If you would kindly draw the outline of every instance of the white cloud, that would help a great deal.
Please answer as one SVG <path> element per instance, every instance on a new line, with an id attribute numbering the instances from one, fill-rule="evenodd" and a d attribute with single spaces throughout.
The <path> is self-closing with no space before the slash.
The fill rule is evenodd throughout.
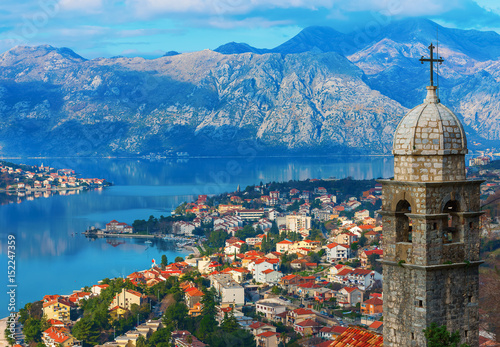
<path id="1" fill-rule="evenodd" d="M 264 18 L 257 17 L 247 18 L 242 20 L 238 20 L 226 19 L 222 17 L 214 17 L 208 20 L 208 24 L 213 27 L 223 29 L 230 29 L 243 27 L 248 28 L 267 28 L 275 26 L 288 25 L 293 24 L 293 21 L 289 20 L 271 21 Z"/>
<path id="2" fill-rule="evenodd" d="M 102 0 L 60 0 L 59 5 L 62 11 L 76 11 L 88 13 L 98 13 L 102 10 L 104 5 Z"/>
<path id="3" fill-rule="evenodd" d="M 334 2 L 329 0 L 235 0 L 138 0 L 126 0 L 127 5 L 135 10 L 141 17 L 154 16 L 163 13 L 193 13 L 213 15 L 234 14 L 242 14 L 250 12 L 254 10 L 280 8 L 284 9 L 289 8 L 299 8 L 316 9 L 320 7 L 331 7 Z"/>

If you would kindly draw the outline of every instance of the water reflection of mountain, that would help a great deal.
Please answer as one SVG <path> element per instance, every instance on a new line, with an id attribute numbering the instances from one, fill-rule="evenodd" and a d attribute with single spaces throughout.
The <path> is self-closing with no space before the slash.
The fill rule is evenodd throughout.
<path id="1" fill-rule="evenodd" d="M 172 208 L 198 194 L 213 194 L 236 189 L 238 184 L 244 187 L 250 184 L 257 184 L 261 181 L 287 181 L 293 179 L 341 177 L 351 176 L 358 179 L 384 177 L 392 177 L 393 159 L 381 157 L 369 158 L 337 157 L 281 158 L 249 157 L 239 158 L 190 158 L 187 163 L 168 160 L 151 162 L 146 160 L 106 158 L 82 158 L 56 159 L 44 158 L 42 163 L 53 167 L 70 168 L 86 177 L 103 177 L 116 185 L 102 190 L 65 196 L 55 195 L 49 197 L 0 206 L 0 234 L 14 233 L 18 235 L 18 255 L 21 259 L 43 257 L 77 256 L 86 249 L 95 246 L 87 240 L 80 237 L 80 233 L 92 225 L 103 225 L 114 218 L 130 224 L 136 219 L 146 219 L 150 216 L 168 215 Z M 37 159 L 16 161 L 39 166 L 43 160 Z M 128 243 L 114 248 L 126 250 Z M 153 247 L 165 247 L 154 243 Z"/>

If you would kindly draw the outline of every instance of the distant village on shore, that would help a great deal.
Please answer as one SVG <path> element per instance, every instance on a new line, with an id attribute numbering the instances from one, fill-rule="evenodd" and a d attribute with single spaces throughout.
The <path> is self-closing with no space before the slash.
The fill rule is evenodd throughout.
<path id="1" fill-rule="evenodd" d="M 111 185 L 105 179 L 99 178 L 79 178 L 73 169 L 58 169 L 43 165 L 37 166 L 10 163 L 4 161 L 0 161 L 0 193 L 5 193 L 10 198 L 2 199 L 2 204 L 7 203 L 18 203 L 24 200 L 31 200 L 41 197 L 47 197 L 54 194 L 65 195 L 77 194 L 82 190 L 97 188 L 99 189 Z"/>

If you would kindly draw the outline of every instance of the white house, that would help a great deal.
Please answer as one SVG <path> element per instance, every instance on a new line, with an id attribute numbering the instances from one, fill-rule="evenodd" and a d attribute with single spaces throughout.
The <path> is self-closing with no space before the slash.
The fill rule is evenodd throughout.
<path id="1" fill-rule="evenodd" d="M 374 285 L 376 281 L 382 281 L 382 275 L 376 271 L 357 268 L 350 272 L 346 277 L 344 284 L 350 286 L 355 286 L 363 290 L 368 290 Z"/>
<path id="2" fill-rule="evenodd" d="M 286 239 L 282 241 L 281 241 L 276 244 L 276 251 L 280 253 L 284 253 L 288 251 L 292 247 L 293 243 L 293 242 L 287 239 Z"/>
<path id="3" fill-rule="evenodd" d="M 277 271 L 279 268 L 279 259 L 258 259 L 249 268 L 252 273 L 255 280 L 262 283 L 265 281 L 264 271 L 269 269 Z"/>
<path id="4" fill-rule="evenodd" d="M 284 313 L 287 309 L 286 302 L 278 299 L 264 299 L 256 302 L 256 313 L 262 313 L 266 318 L 274 320 L 277 314 Z"/>
<path id="5" fill-rule="evenodd" d="M 294 232 L 298 232 L 302 229 L 310 229 L 311 227 L 311 217 L 307 216 L 295 215 L 287 215 L 286 218 L 286 228 L 291 231 Z"/>
<path id="6" fill-rule="evenodd" d="M 283 274 L 279 271 L 277 271 L 273 269 L 268 269 L 261 272 L 263 279 L 262 283 L 279 283 L 279 282 L 283 276 Z"/>
<path id="7" fill-rule="evenodd" d="M 349 259 L 351 256 L 351 250 L 349 246 L 342 244 L 332 243 L 327 245 L 326 251 L 327 261 L 330 262 L 338 260 L 342 260 Z"/>
<path id="8" fill-rule="evenodd" d="M 362 210 L 357 212 L 356 211 L 354 216 L 355 220 L 362 220 L 366 217 L 369 217 L 369 211 L 365 209 Z"/>
<path id="9" fill-rule="evenodd" d="M 241 245 L 243 244 L 239 243 L 234 243 L 230 245 L 225 247 L 224 249 L 224 253 L 227 255 L 231 255 L 238 254 L 240 253 Z"/>
<path id="10" fill-rule="evenodd" d="M 173 223 L 172 228 L 174 234 L 187 235 L 185 236 L 190 236 L 194 235 L 192 234 L 196 227 L 193 223 L 183 221 L 180 221 Z"/>
<path id="11" fill-rule="evenodd" d="M 226 305 L 230 304 L 237 305 L 245 305 L 244 288 L 234 280 L 230 274 L 219 274 L 210 276 L 211 283 L 211 287 L 214 287 L 220 297 L 222 305 Z"/>
<path id="12" fill-rule="evenodd" d="M 359 238 L 360 238 L 362 234 L 362 230 L 359 226 L 355 226 L 351 228 L 350 227 L 349 232 L 354 234 L 355 235 Z"/>

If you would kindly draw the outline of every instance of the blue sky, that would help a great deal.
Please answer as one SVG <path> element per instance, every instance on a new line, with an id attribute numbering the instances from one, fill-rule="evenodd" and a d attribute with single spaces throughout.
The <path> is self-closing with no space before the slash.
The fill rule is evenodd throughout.
<path id="1" fill-rule="evenodd" d="M 171 50 L 185 52 L 216 48 L 220 45 L 231 41 L 244 42 L 259 48 L 272 48 L 294 36 L 303 28 L 312 25 L 327 25 L 344 32 L 361 29 L 369 23 L 376 24 L 409 17 L 423 17 L 431 19 L 445 26 L 463 29 L 493 30 L 500 33 L 500 2 L 495 0 L 272 0 L 17 0 L 0 6 L 0 53 L 18 45 L 31 45 L 48 44 L 58 47 L 68 47 L 86 58 L 109 57 L 118 55 L 133 56 L 158 57 Z"/>

